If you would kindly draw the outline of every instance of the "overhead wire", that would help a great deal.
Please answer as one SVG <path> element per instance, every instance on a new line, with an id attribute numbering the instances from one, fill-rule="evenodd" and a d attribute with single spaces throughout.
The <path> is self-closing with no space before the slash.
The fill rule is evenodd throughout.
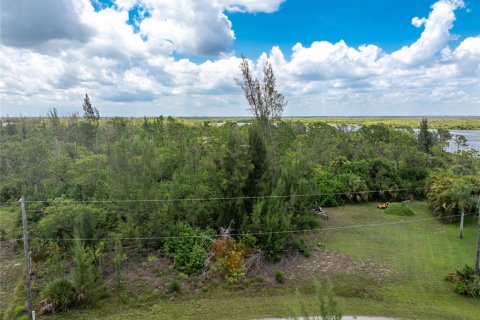
<path id="1" fill-rule="evenodd" d="M 310 232 L 321 232 L 334 230 L 351 229 L 357 228 L 372 227 L 401 224 L 424 221 L 435 220 L 439 219 L 439 217 L 430 217 L 426 218 L 403 220 L 380 223 L 363 224 L 342 226 L 322 228 L 303 229 L 295 230 L 265 231 L 242 233 L 230 233 L 229 236 L 261 235 L 276 234 L 301 233 Z M 130 240 L 156 240 L 167 239 L 190 238 L 205 238 L 205 235 L 184 235 L 180 236 L 168 236 L 146 237 L 116 237 L 94 238 L 52 238 L 30 237 L 28 239 L 35 240 L 60 242 L 77 241 L 107 241 Z M 471 213 L 465 213 L 464 216 L 475 215 L 477 214 L 473 212 Z M 460 213 L 459 215 L 452 215 L 448 217 L 461 217 Z M 17 238 L 16 240 L 21 240 L 24 238 Z"/>
<path id="2" fill-rule="evenodd" d="M 25 203 L 66 203 L 70 202 L 75 203 L 116 203 L 147 202 L 171 202 L 194 201 L 212 201 L 229 200 L 252 199 L 284 198 L 308 197 L 332 195 L 337 195 L 360 194 L 371 193 L 394 192 L 409 191 L 424 190 L 426 187 L 418 187 L 416 188 L 386 189 L 382 190 L 345 191 L 343 192 L 326 192 L 307 194 L 272 195 L 252 196 L 222 197 L 189 198 L 174 198 L 170 199 L 166 198 L 162 199 L 116 199 L 94 200 L 57 199 L 47 200 L 25 200 Z M 2 205 L 11 203 L 9 202 L 3 202 Z"/>

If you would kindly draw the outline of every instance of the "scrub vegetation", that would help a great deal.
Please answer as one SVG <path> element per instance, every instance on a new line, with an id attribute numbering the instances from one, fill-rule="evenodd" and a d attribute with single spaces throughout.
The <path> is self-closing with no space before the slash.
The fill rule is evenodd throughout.
<path id="1" fill-rule="evenodd" d="M 343 130 L 323 122 L 281 119 L 286 102 L 278 91 L 271 66 L 267 63 L 262 79 L 254 79 L 244 59 L 241 79 L 237 80 L 250 106 L 253 118 L 246 126 L 234 122 L 188 121 L 167 117 L 136 119 L 102 119 L 86 95 L 84 103 L 84 118 L 76 115 L 61 119 L 53 109 L 48 118 L 3 118 L 0 124 L 0 183 L 2 254 L 2 308 L 5 319 L 15 319 L 23 306 L 23 278 L 18 265 L 4 264 L 7 259 L 21 262 L 21 225 L 18 198 L 25 195 L 32 262 L 32 284 L 35 309 L 46 317 L 89 318 L 110 315 L 117 319 L 140 318 L 190 318 L 199 314 L 205 318 L 239 318 L 285 315 L 292 309 L 292 288 L 299 288 L 299 295 L 306 297 L 301 310 L 330 310 L 332 314 L 358 314 L 401 315 L 405 317 L 449 319 L 448 315 L 462 314 L 464 319 L 473 319 L 479 302 L 460 295 L 444 280 L 447 274 L 474 262 L 474 216 L 480 191 L 480 159 L 477 151 L 443 152 L 449 137 L 444 130 L 430 130 L 427 118 L 421 121 L 419 134 L 383 123 L 365 124 L 357 131 Z M 328 295 L 322 297 L 309 278 L 320 276 L 331 278 Z M 376 202 L 391 202 L 386 212 L 375 208 Z M 319 206 L 330 207 L 322 220 L 316 213 Z M 474 277 L 463 268 L 456 280 Z M 409 308 L 414 296 L 417 307 L 415 316 Z M 452 233 L 459 221 L 461 239 Z M 325 305 L 313 305 L 319 296 Z M 424 219 L 407 225 L 407 219 Z M 291 261 L 303 261 L 297 269 Z M 378 225 L 373 233 L 367 226 Z M 364 226 L 341 230 L 350 225 Z"/>

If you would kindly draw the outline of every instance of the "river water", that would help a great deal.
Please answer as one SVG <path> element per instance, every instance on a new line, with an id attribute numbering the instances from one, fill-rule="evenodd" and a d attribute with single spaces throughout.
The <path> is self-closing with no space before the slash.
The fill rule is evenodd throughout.
<path id="1" fill-rule="evenodd" d="M 445 149 L 446 152 L 453 153 L 459 150 L 468 150 L 472 149 L 480 152 L 480 130 L 449 130 L 450 134 L 452 135 L 452 139 L 450 140 L 448 145 Z M 467 146 L 462 146 L 458 147 L 453 138 L 453 137 L 457 135 L 463 135 L 467 140 Z M 351 131 L 355 131 L 359 130 L 362 126 L 357 124 L 352 124 L 346 126 L 343 130 Z M 329 124 L 337 128 L 339 128 L 339 126 L 335 124 Z M 414 129 L 414 132 L 418 134 L 419 129 Z M 437 130 L 433 129 L 429 130 L 433 132 Z"/>
<path id="2" fill-rule="evenodd" d="M 467 142 L 468 146 L 464 147 L 457 148 L 457 144 L 452 140 L 449 141 L 449 145 L 445 150 L 450 153 L 455 152 L 458 150 L 467 150 L 472 149 L 476 150 L 480 152 L 480 130 L 450 130 L 450 134 L 453 136 L 458 135 L 464 135 L 467 140 Z"/>

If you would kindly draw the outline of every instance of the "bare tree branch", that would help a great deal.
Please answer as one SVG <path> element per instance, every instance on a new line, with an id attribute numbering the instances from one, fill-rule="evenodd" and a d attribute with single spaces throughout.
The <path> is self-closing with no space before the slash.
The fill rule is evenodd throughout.
<path id="1" fill-rule="evenodd" d="M 235 78 L 236 83 L 243 91 L 249 105 L 249 110 L 255 118 L 265 120 L 271 120 L 280 118 L 287 103 L 284 99 L 283 94 L 279 93 L 276 87 L 276 80 L 272 66 L 268 61 L 263 68 L 263 79 L 262 83 L 252 75 L 248 60 L 243 56 L 240 64 L 241 78 Z"/>

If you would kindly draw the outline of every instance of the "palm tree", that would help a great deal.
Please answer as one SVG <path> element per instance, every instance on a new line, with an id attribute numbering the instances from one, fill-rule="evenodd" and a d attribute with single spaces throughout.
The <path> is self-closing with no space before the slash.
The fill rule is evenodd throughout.
<path id="1" fill-rule="evenodd" d="M 346 195 L 349 200 L 355 200 L 358 202 L 362 201 L 367 201 L 368 199 L 368 192 L 364 192 L 368 189 L 368 187 L 364 181 L 359 177 L 354 174 L 351 173 L 343 175 L 345 176 L 347 191 Z"/>
<path id="2" fill-rule="evenodd" d="M 472 189 L 465 185 L 461 184 L 455 184 L 451 190 L 452 199 L 452 203 L 454 203 L 456 207 L 458 207 L 461 212 L 460 231 L 460 238 L 463 238 L 464 221 L 465 211 L 466 209 L 470 209 L 473 205 L 475 203 L 475 199 L 472 195 Z"/>

